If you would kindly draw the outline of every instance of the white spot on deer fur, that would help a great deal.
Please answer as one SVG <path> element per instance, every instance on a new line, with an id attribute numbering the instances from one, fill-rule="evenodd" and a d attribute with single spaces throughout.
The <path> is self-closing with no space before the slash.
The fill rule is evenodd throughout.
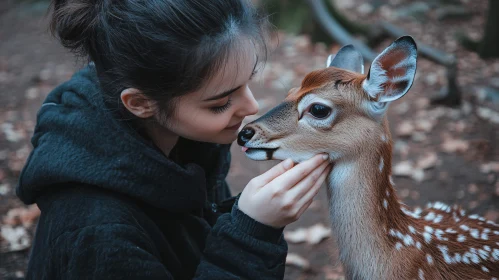
<path id="1" fill-rule="evenodd" d="M 393 186 L 394 185 L 393 176 L 391 175 L 389 175 L 389 180 L 391 185 Z"/>
<path id="2" fill-rule="evenodd" d="M 447 205 L 441 202 L 435 202 L 433 206 L 428 206 L 428 207 L 438 210 L 446 211 L 446 212 L 450 211 L 450 207 Z"/>
<path id="3" fill-rule="evenodd" d="M 471 261 L 476 264 L 480 263 L 480 259 L 477 254 L 472 254 L 471 257 Z"/>
<path id="4" fill-rule="evenodd" d="M 434 231 L 432 227 L 426 226 L 424 226 L 424 229 L 426 232 L 433 233 L 433 231 Z"/>
<path id="5" fill-rule="evenodd" d="M 379 168 L 380 172 L 382 172 L 384 165 L 384 160 L 382 156 L 380 159 Z"/>
<path id="6" fill-rule="evenodd" d="M 440 223 L 442 221 L 443 217 L 440 213 L 438 216 L 437 214 L 437 217 L 432 221 L 435 223 Z"/>
<path id="7" fill-rule="evenodd" d="M 385 134 L 383 132 L 381 135 L 381 139 L 383 142 L 387 142 L 387 138 Z"/>
<path id="8" fill-rule="evenodd" d="M 468 255 L 471 260 L 471 262 L 475 263 L 476 264 L 480 263 L 480 259 L 478 255 L 477 254 L 477 250 L 474 248 L 470 248 L 470 252 L 468 252 L 464 255 L 468 254 Z"/>
<path id="9" fill-rule="evenodd" d="M 494 231 L 492 232 L 496 235 L 499 235 L 499 231 Z"/>
<path id="10" fill-rule="evenodd" d="M 459 253 L 455 253 L 454 258 L 454 262 L 458 263 L 461 262 L 461 255 Z"/>
<path id="11" fill-rule="evenodd" d="M 386 210 L 388 207 L 388 203 L 386 199 L 383 200 L 383 205 Z"/>
<path id="12" fill-rule="evenodd" d="M 481 267 L 482 271 L 487 272 L 489 272 L 489 269 L 484 266 Z"/>
<path id="13" fill-rule="evenodd" d="M 408 226 L 409 231 L 414 234 L 415 232 L 416 234 L 416 231 L 414 227 L 412 226 Z"/>
<path id="14" fill-rule="evenodd" d="M 444 240 L 444 238 L 442 236 L 444 233 L 445 232 L 440 229 L 437 229 L 435 232 L 435 237 L 439 240 Z"/>
<path id="15" fill-rule="evenodd" d="M 418 241 L 417 240 L 416 245 L 417 249 L 421 250 L 422 246 L 422 244 Z"/>
<path id="16" fill-rule="evenodd" d="M 487 260 L 487 259 L 489 256 L 489 252 L 486 251 L 482 249 L 479 249 L 478 252 L 481 258 L 485 260 Z"/>
<path id="17" fill-rule="evenodd" d="M 460 215 L 463 216 L 465 216 L 465 212 L 462 208 L 460 211 Z"/>
<path id="18" fill-rule="evenodd" d="M 457 238 L 457 241 L 459 242 L 463 242 L 467 239 L 466 238 L 464 235 L 460 234 L 459 234 Z"/>
<path id="19" fill-rule="evenodd" d="M 490 224 L 495 226 L 499 226 L 499 224 L 497 224 L 492 221 L 488 221 L 485 223 Z"/>
<path id="20" fill-rule="evenodd" d="M 395 246 L 396 249 L 400 251 L 401 250 L 403 246 L 402 243 L 398 242 L 397 242 Z"/>
<path id="21" fill-rule="evenodd" d="M 404 208 L 402 208 L 400 209 L 404 212 L 403 213 L 416 219 L 418 219 L 422 216 L 420 216 L 421 210 L 420 208 L 415 209 L 415 210 L 416 211 L 412 212 Z"/>
<path id="22" fill-rule="evenodd" d="M 403 240 L 405 245 L 408 246 L 412 245 L 413 244 L 414 244 L 413 238 L 409 235 L 406 235 Z"/>
<path id="23" fill-rule="evenodd" d="M 491 250 L 490 246 L 486 245 L 484 247 L 485 250 L 490 252 Z"/>
<path id="24" fill-rule="evenodd" d="M 472 215 L 470 215 L 469 218 L 472 219 L 477 219 L 480 217 L 478 215 L 474 214 Z"/>
<path id="25" fill-rule="evenodd" d="M 433 212 L 429 212 L 425 217 L 424 219 L 427 221 L 429 221 L 435 219 L 435 213 Z"/>
<path id="26" fill-rule="evenodd" d="M 426 232 L 424 232 L 423 235 L 424 238 L 426 243 L 430 243 L 431 239 L 432 238 L 430 233 Z"/>
<path id="27" fill-rule="evenodd" d="M 466 264 L 470 264 L 470 259 L 469 261 L 468 254 L 470 253 L 466 253 L 463 255 L 462 262 Z"/>
<path id="28" fill-rule="evenodd" d="M 470 229 L 470 235 L 474 238 L 479 238 L 479 231 L 476 229 Z"/>
<path id="29" fill-rule="evenodd" d="M 390 194 L 389 190 L 386 190 L 386 194 L 388 198 L 390 195 Z"/>
<path id="30" fill-rule="evenodd" d="M 431 255 L 427 254 L 426 253 L 426 257 L 428 264 L 431 264 L 429 265 L 433 264 L 433 259 Z"/>
<path id="31" fill-rule="evenodd" d="M 488 236 L 486 232 L 482 232 L 481 236 L 480 236 L 482 240 L 488 240 Z"/>
<path id="32" fill-rule="evenodd" d="M 441 252 L 443 256 L 445 262 L 449 264 L 453 263 L 453 259 L 448 255 L 448 247 L 443 245 L 437 245 L 438 248 Z"/>
<path id="33" fill-rule="evenodd" d="M 455 229 L 449 228 L 448 229 L 447 228 L 445 232 L 453 234 L 451 233 L 457 233 L 457 231 L 453 230 Z"/>
<path id="34" fill-rule="evenodd" d="M 418 271 L 418 275 L 420 280 L 424 280 L 424 273 L 422 269 L 419 269 Z"/>
<path id="35" fill-rule="evenodd" d="M 469 227 L 465 225 L 460 225 L 460 228 L 465 231 L 468 231 L 469 229 Z"/>
<path id="36" fill-rule="evenodd" d="M 492 257 L 493 257 L 495 261 L 499 260 L 499 250 L 494 248 L 492 252 Z"/>

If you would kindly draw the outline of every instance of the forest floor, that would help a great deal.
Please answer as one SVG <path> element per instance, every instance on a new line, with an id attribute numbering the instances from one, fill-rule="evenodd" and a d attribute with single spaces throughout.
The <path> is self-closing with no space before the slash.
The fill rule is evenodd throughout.
<path id="1" fill-rule="evenodd" d="M 376 1 L 376 7 L 366 1 L 336 1 L 341 9 L 352 19 L 372 25 L 382 18 L 404 29 L 418 41 L 456 55 L 458 59 L 458 85 L 462 92 L 464 101 L 460 107 L 450 108 L 430 105 L 429 100 L 445 86 L 445 69 L 423 58 L 419 58 L 417 73 L 413 87 L 405 97 L 391 105 L 388 113 L 394 144 L 394 180 L 399 198 L 410 207 L 424 206 L 432 200 L 461 205 L 471 213 L 478 214 L 499 223 L 499 100 L 489 93 L 499 91 L 499 60 L 482 60 L 477 55 L 462 48 L 453 37 L 456 32 L 461 31 L 476 39 L 480 38 L 485 19 L 486 1 L 460 1 L 470 15 L 465 19 L 441 19 L 439 13 L 432 5 L 433 1 L 419 1 L 419 6 L 413 7 L 415 2 L 407 0 Z M 26 206 L 15 197 L 15 188 L 18 176 L 31 149 L 30 141 L 40 104 L 51 89 L 69 78 L 84 63 L 78 62 L 49 35 L 45 16 L 47 1 L 36 2 L 1 1 L 0 6 L 0 227 L 0 279 L 19 279 L 24 277 L 31 242 L 39 213 L 36 205 Z M 330 231 L 326 193 L 323 189 L 301 219 L 286 228 L 285 235 L 289 244 L 289 256 L 285 279 L 343 279 L 342 267 L 338 260 L 338 250 Z M 274 49 L 264 69 L 260 71 L 251 88 L 260 105 L 260 114 L 246 121 L 262 115 L 282 100 L 289 89 L 300 84 L 301 79 L 310 71 L 324 67 L 327 55 L 338 50 L 340 46 L 311 43 L 307 37 L 279 33 Z M 234 194 L 240 192 L 250 179 L 264 172 L 277 162 L 255 162 L 246 158 L 237 145 L 233 145 L 231 169 L 228 180 Z M 392 39 L 379 43 L 375 51 L 382 51 Z M 417 10 L 416 16 L 407 10 L 409 6 Z"/>

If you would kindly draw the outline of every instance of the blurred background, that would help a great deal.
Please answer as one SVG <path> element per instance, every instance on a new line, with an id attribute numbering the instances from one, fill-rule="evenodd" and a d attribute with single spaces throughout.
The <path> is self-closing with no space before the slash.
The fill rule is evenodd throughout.
<path id="1" fill-rule="evenodd" d="M 394 141 L 394 179 L 399 197 L 409 206 L 425 206 L 428 201 L 441 201 L 448 204 L 460 204 L 470 212 L 479 214 L 499 223 L 499 0 L 372 0 L 254 0 L 269 12 L 271 21 L 276 27 L 271 56 L 253 84 L 253 91 L 260 105 L 259 117 L 282 100 L 289 89 L 300 84 L 301 79 L 310 71 L 324 67 L 328 54 L 336 52 L 343 44 L 352 43 L 362 52 L 367 62 L 399 36 L 412 35 L 418 43 L 419 59 L 415 82 L 408 94 L 389 108 L 388 116 Z M 48 33 L 47 0 L 1 0 L 0 6 L 0 279 L 23 279 L 39 211 L 36 205 L 25 206 L 14 196 L 17 178 L 32 147 L 30 141 L 39 107 L 48 92 L 71 76 L 73 72 L 83 66 L 84 61 L 79 61 L 61 47 Z M 286 228 L 285 236 L 290 245 L 285 279 L 343 279 L 342 267 L 337 258 L 337 249 L 330 232 L 325 191 L 321 190 L 315 201 L 300 220 Z M 249 180 L 270 168 L 276 162 L 253 162 L 243 155 L 238 146 L 233 145 L 233 160 L 228 180 L 234 194 L 239 193 Z"/>

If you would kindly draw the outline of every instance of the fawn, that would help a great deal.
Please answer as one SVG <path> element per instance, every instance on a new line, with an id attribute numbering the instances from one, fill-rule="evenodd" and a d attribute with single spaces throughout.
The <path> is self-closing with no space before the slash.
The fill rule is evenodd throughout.
<path id="1" fill-rule="evenodd" d="M 291 158 L 296 162 L 303 161 L 318 153 L 327 153 L 334 166 L 327 179 L 329 207 L 333 231 L 340 249 L 340 257 L 348 279 L 499 279 L 499 225 L 476 215 L 467 215 L 458 206 L 451 207 L 439 202 L 429 204 L 427 209 L 410 211 L 397 199 L 391 175 L 392 141 L 385 113 L 390 102 L 402 97 L 412 86 L 416 70 L 417 48 L 413 39 L 407 35 L 398 39 L 375 58 L 367 75 L 364 75 L 362 56 L 350 45 L 343 47 L 333 59 L 329 58 L 327 68 L 309 73 L 302 82 L 300 88 L 291 89 L 284 101 L 260 118 L 246 125 L 238 136 L 238 142 L 251 160 L 262 160 Z"/>

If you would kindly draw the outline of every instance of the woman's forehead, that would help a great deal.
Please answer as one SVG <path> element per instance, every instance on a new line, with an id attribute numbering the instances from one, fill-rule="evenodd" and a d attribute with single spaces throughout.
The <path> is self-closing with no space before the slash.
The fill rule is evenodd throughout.
<path id="1" fill-rule="evenodd" d="M 244 40 L 233 47 L 229 52 L 228 56 L 218 69 L 215 69 L 216 72 L 212 77 L 200 90 L 200 98 L 207 98 L 211 95 L 215 95 L 218 93 L 235 88 L 246 83 L 250 77 L 258 60 L 256 48 L 250 40 Z"/>

